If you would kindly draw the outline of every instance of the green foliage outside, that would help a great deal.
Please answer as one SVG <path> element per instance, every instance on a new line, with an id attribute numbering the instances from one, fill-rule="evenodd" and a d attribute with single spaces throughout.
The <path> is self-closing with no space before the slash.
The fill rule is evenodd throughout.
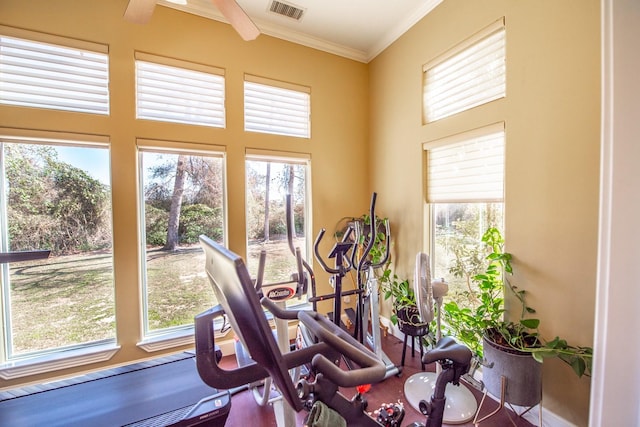
<path id="1" fill-rule="evenodd" d="M 83 170 L 59 160 L 54 147 L 22 144 L 8 144 L 5 148 L 6 158 L 6 173 L 8 184 L 8 216 L 10 249 L 15 250 L 50 249 L 54 255 L 59 255 L 106 249 L 111 246 L 111 204 L 109 187 L 92 177 Z M 180 244 L 197 244 L 197 237 L 204 233 L 217 240 L 222 240 L 223 227 L 221 190 L 211 183 L 211 177 L 216 173 L 205 173 L 212 168 L 210 164 L 189 158 L 189 174 L 196 189 L 188 194 L 181 210 L 179 230 Z M 153 171 L 154 181 L 147 189 L 149 199 L 145 207 L 147 245 L 158 246 L 166 244 L 167 225 L 171 194 L 169 190 L 172 186 L 171 175 L 176 169 L 170 161 L 156 166 Z M 219 177 L 217 185 L 221 186 Z M 203 182 L 196 179 L 209 180 Z"/>
<path id="2" fill-rule="evenodd" d="M 110 189 L 83 170 L 58 160 L 56 151 L 52 147 L 21 144 L 7 144 L 5 148 L 5 159 L 6 177 L 8 184 L 8 199 L 7 210 L 10 247 L 13 251 L 40 249 L 50 249 L 55 255 L 75 253 L 81 251 L 105 249 L 111 246 Z"/>
<path id="3" fill-rule="evenodd" d="M 477 290 L 474 286 L 473 277 L 485 270 L 486 263 L 485 259 L 489 253 L 489 248 L 483 244 L 481 239 L 485 230 L 490 227 L 501 228 L 502 220 L 502 203 L 458 203 L 456 204 L 439 204 L 435 206 L 435 250 L 431 257 L 434 263 L 433 277 L 444 277 L 449 286 L 449 293 L 444 297 L 445 302 L 454 301 L 462 307 L 473 308 L 479 303 L 476 297 Z"/>
<path id="4" fill-rule="evenodd" d="M 215 157 L 184 155 L 183 172 L 186 177 L 182 193 L 181 207 L 178 219 L 178 245 L 188 246 L 198 244 L 198 236 L 204 234 L 217 241 L 222 241 L 224 221 L 223 214 L 223 203 L 222 160 Z M 165 246 L 167 242 L 168 225 L 174 189 L 178 155 L 174 154 L 146 153 L 143 162 L 148 159 L 149 165 L 145 169 L 145 221 L 146 243 L 148 247 Z"/>
<path id="5" fill-rule="evenodd" d="M 265 221 L 265 203 L 268 194 L 269 204 L 268 225 L 269 239 L 280 239 L 286 236 L 286 219 L 284 194 L 291 194 L 292 200 L 295 235 L 302 236 L 305 232 L 305 175 L 306 165 L 261 161 L 246 161 L 247 194 L 246 198 L 247 237 L 250 242 L 265 241 L 264 225 Z M 267 166 L 270 162 L 270 174 L 267 173 Z"/>
<path id="6" fill-rule="evenodd" d="M 182 206 L 179 229 L 180 243 L 184 245 L 198 244 L 198 236 L 204 234 L 217 241 L 222 241 L 223 235 L 223 231 L 222 227 L 223 221 L 221 208 L 212 208 L 208 206 L 200 204 Z M 145 204 L 146 242 L 148 246 L 165 246 L 167 235 L 167 225 L 169 212 L 155 207 L 149 204 Z"/>
<path id="7" fill-rule="evenodd" d="M 223 236 L 223 231 L 222 226 L 223 222 L 222 209 L 218 207 L 213 208 L 203 204 L 195 204 L 182 207 L 179 229 L 180 241 L 189 244 L 195 244 L 199 242 L 198 238 L 202 233 L 217 241 L 221 241 Z"/>
<path id="8" fill-rule="evenodd" d="M 162 246 L 166 243 L 167 231 L 167 225 L 169 213 L 168 210 L 164 210 L 156 207 L 146 202 L 145 206 L 145 210 L 146 244 L 149 246 Z"/>

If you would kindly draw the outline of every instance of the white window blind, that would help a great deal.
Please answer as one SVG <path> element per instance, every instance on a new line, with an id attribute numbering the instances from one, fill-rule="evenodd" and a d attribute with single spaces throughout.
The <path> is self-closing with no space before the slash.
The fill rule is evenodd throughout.
<path id="1" fill-rule="evenodd" d="M 223 76 L 213 72 L 206 72 L 149 62 L 142 60 L 136 60 L 136 112 L 137 118 L 161 121 L 218 127 L 225 128 L 225 80 Z"/>
<path id="2" fill-rule="evenodd" d="M 308 90 L 295 90 L 248 80 L 244 81 L 244 101 L 245 131 L 257 132 L 290 136 L 304 138 L 310 138 L 310 94 Z"/>
<path id="3" fill-rule="evenodd" d="M 479 129 L 449 138 L 425 144 L 424 147 L 427 152 L 427 199 L 429 203 L 499 202 L 503 200 L 504 195 L 504 123 L 499 124 Z"/>
<path id="4" fill-rule="evenodd" d="M 504 97 L 506 92 L 505 33 L 504 21 L 502 19 L 424 66 L 423 71 L 423 122 L 428 123 Z"/>
<path id="5" fill-rule="evenodd" d="M 5 36 L 0 36 L 0 103 L 10 105 L 52 109 L 109 115 L 109 94 L 108 55 L 104 52 L 97 52 L 52 44 Z"/>

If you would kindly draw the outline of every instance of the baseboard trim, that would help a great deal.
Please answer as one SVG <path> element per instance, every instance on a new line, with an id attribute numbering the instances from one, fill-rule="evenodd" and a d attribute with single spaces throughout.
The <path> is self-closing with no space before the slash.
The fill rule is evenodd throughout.
<path id="1" fill-rule="evenodd" d="M 572 423 L 560 416 L 554 412 L 544 407 L 544 404 L 542 407 L 542 425 L 539 427 L 578 427 Z M 539 425 L 539 415 L 538 417 L 539 410 L 538 405 L 528 412 L 522 417 L 534 425 Z M 526 408 L 514 407 L 520 412 Z M 491 397 L 495 399 L 492 395 Z"/>

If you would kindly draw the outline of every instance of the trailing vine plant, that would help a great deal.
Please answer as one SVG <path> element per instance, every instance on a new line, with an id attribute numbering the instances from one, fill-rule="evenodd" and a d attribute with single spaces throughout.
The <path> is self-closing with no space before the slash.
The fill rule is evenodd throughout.
<path id="1" fill-rule="evenodd" d="M 558 336 L 549 341 L 544 340 L 539 333 L 540 319 L 532 317 L 537 312 L 526 303 L 526 291 L 520 289 L 509 281 L 506 275 L 512 275 L 511 254 L 503 251 L 504 240 L 499 230 L 492 227 L 487 230 L 482 238 L 482 242 L 490 248 L 491 252 L 487 257 L 488 264 L 484 272 L 473 276 L 472 281 L 474 288 L 471 292 L 476 292 L 477 303 L 474 308 L 460 307 L 454 301 L 446 303 L 443 310 L 447 332 L 454 335 L 471 349 L 481 361 L 483 354 L 482 349 L 483 337 L 520 352 L 528 353 L 541 364 L 546 357 L 557 357 L 569 364 L 578 376 L 590 375 L 593 350 L 589 347 L 574 346 Z M 503 296 L 506 291 L 510 292 L 520 304 L 520 315 L 518 321 L 508 321 L 504 319 L 505 309 Z"/>

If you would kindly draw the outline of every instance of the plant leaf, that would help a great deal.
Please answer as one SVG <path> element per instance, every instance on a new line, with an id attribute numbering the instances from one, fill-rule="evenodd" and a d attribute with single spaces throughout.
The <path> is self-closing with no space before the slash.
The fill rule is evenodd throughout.
<path id="1" fill-rule="evenodd" d="M 577 357 L 572 360 L 571 365 L 574 371 L 578 376 L 578 377 L 582 377 L 583 376 L 585 371 L 586 365 L 585 361 L 581 358 Z"/>
<path id="2" fill-rule="evenodd" d="M 533 352 L 532 355 L 533 359 L 540 363 L 543 363 L 544 358 L 542 354 L 538 352 Z"/>
<path id="3" fill-rule="evenodd" d="M 540 321 L 539 319 L 521 319 L 520 322 L 521 325 L 529 329 L 537 329 L 539 325 Z"/>

